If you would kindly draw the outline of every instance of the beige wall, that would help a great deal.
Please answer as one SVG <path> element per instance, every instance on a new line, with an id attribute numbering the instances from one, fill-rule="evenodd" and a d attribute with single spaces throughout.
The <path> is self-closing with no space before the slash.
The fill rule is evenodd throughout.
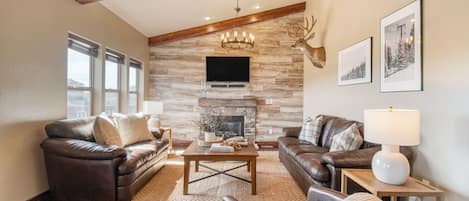
<path id="1" fill-rule="evenodd" d="M 326 31 L 324 38 L 324 42 L 327 53 L 327 64 L 324 69 L 313 68 L 309 61 L 305 60 L 304 81 L 304 106 L 305 116 L 321 113 L 333 114 L 359 120 L 363 120 L 363 110 L 369 108 L 384 108 L 391 105 L 397 108 L 414 108 L 420 110 L 422 115 L 422 142 L 418 149 L 417 160 L 414 166 L 414 175 L 428 179 L 448 191 L 445 200 L 455 201 L 469 200 L 469 163 L 468 159 L 469 149 L 469 49 L 469 26 L 467 26 L 469 1 L 465 0 L 425 0 L 423 7 L 423 72 L 424 92 L 380 93 L 380 19 L 411 2 L 410 0 L 307 0 L 307 14 L 318 13 L 318 8 L 330 8 L 327 21 L 327 26 L 323 27 Z M 373 83 L 348 86 L 337 86 L 337 51 L 371 36 L 373 37 Z"/>
<path id="2" fill-rule="evenodd" d="M 7 200 L 12 201 L 28 199 L 48 189 L 42 153 L 39 144 L 44 137 L 43 128 L 44 124 L 49 121 L 66 117 L 66 96 L 67 32 L 71 31 L 91 39 L 101 44 L 121 51 L 148 63 L 148 47 L 146 38 L 114 15 L 99 4 L 93 4 L 84 6 L 80 5 L 73 0 L 2 0 L 0 7 L 0 171 L 0 200 Z"/>

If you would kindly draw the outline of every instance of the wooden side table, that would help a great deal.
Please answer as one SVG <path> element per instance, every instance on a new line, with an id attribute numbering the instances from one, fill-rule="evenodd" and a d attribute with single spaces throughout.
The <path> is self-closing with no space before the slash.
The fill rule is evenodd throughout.
<path id="1" fill-rule="evenodd" d="M 170 127 L 161 127 L 161 129 L 163 129 L 165 133 L 167 132 L 169 136 L 169 140 L 168 151 L 169 154 L 173 154 L 174 153 L 173 150 L 173 145 L 172 130 Z"/>
<path id="2" fill-rule="evenodd" d="M 441 196 L 443 195 L 443 191 L 435 187 L 426 184 L 414 178 L 410 177 L 405 184 L 401 185 L 391 185 L 383 183 L 376 179 L 372 173 L 371 169 L 343 169 L 341 177 L 341 192 L 347 195 L 347 181 L 350 179 L 376 196 L 382 199 L 382 197 L 390 197 L 392 201 L 397 201 L 397 197 L 405 197 L 414 196 L 422 198 L 434 196 L 437 200 L 441 200 Z"/>

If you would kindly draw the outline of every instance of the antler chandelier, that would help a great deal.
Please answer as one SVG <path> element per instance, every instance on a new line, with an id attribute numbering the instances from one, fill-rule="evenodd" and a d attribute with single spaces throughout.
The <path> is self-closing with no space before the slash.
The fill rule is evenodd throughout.
<path id="1" fill-rule="evenodd" d="M 234 49 L 249 48 L 247 47 L 253 48 L 254 46 L 254 35 L 251 33 L 247 34 L 246 32 L 240 32 L 239 36 L 237 31 L 233 31 L 233 33 L 227 32 L 226 33 L 221 35 L 221 47 L 224 48 L 230 48 Z M 239 6 L 239 0 L 237 0 L 237 5 L 235 9 L 234 10 L 236 11 L 236 15 L 237 17 L 241 9 Z"/>

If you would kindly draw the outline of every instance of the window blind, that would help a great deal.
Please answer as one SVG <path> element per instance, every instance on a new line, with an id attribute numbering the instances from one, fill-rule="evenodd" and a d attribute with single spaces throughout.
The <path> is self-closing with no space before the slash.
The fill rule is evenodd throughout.
<path id="1" fill-rule="evenodd" d="M 142 69 L 142 63 L 134 59 L 130 59 L 130 67 L 136 68 L 138 69 Z"/>
<path id="2" fill-rule="evenodd" d="M 82 38 L 73 34 L 69 34 L 68 37 L 68 46 L 69 48 L 79 52 L 93 57 L 97 57 L 98 55 L 99 49 L 99 45 L 95 43 Z"/>
<path id="3" fill-rule="evenodd" d="M 124 64 L 125 56 L 122 54 L 112 50 L 108 49 L 107 48 L 105 58 L 106 60 L 121 64 Z"/>

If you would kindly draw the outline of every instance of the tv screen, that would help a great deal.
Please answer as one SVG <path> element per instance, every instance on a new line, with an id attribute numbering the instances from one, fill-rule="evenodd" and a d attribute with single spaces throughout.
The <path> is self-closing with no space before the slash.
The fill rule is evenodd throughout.
<path id="1" fill-rule="evenodd" d="M 249 57 L 206 57 L 206 77 L 207 81 L 232 82 L 249 82 L 250 74 L 250 64 Z"/>

